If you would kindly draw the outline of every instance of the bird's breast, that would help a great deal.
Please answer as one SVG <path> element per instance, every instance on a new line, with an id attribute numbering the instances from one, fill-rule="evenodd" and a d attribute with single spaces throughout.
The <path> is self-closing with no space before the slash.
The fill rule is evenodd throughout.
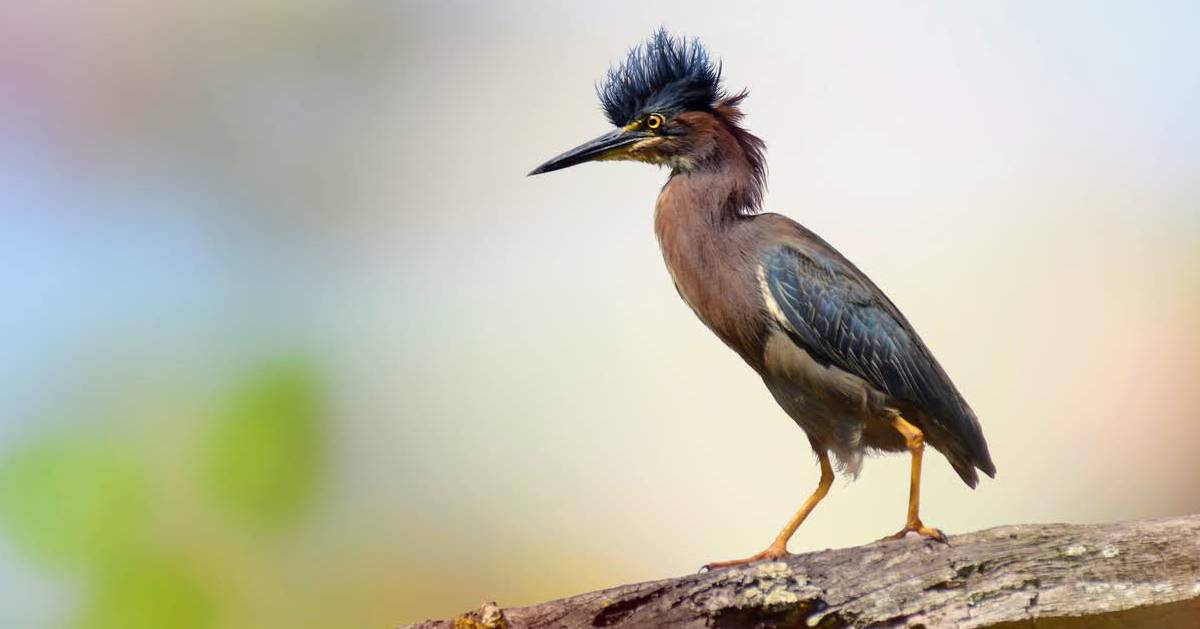
<path id="1" fill-rule="evenodd" d="M 672 281 L 681 297 L 704 324 L 755 368 L 761 367 L 763 329 L 765 322 L 764 309 L 752 266 L 738 246 L 736 237 L 716 226 L 704 225 L 675 216 L 671 208 L 664 208 L 661 202 L 656 217 L 656 232 L 665 263 Z"/>

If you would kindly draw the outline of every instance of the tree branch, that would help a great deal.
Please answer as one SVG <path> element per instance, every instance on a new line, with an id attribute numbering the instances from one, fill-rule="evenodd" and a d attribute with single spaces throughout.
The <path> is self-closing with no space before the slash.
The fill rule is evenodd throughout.
<path id="1" fill-rule="evenodd" d="M 1136 627 L 1195 629 L 1200 626 L 1200 515 L 1101 525 L 1044 524 L 1007 526 L 951 537 L 948 545 L 911 538 L 793 556 L 787 559 L 652 582 L 626 585 L 526 607 L 501 609 L 493 603 L 453 619 L 407 625 L 408 629 L 502 629 L 596 627 L 738 628 L 742 627 L 851 628 L 917 627 L 1066 629 Z"/>

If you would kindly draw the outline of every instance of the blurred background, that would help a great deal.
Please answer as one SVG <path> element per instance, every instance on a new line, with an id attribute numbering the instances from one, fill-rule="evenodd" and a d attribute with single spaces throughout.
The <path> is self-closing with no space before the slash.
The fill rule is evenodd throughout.
<path id="1" fill-rule="evenodd" d="M 592 87 L 608 66 L 659 24 L 701 38 L 723 62 L 729 88 L 751 87 L 746 125 L 768 141 L 770 210 L 788 214 L 826 237 L 881 285 L 914 323 L 980 416 L 1000 473 L 972 493 L 938 455 L 926 466 L 923 516 L 948 532 L 1033 521 L 1091 522 L 1200 512 L 1200 104 L 1200 11 L 1194 3 L 873 4 L 870 10 L 814 3 L 732 8 L 729 3 L 241 2 L 61 2 L 0 5 L 0 626 L 146 629 L 383 627 L 469 609 L 488 599 L 515 606 L 601 587 L 692 572 L 703 563 L 760 551 L 815 484 L 818 474 L 803 433 L 779 410 L 753 373 L 698 322 L 672 289 L 651 230 L 652 202 L 667 173 L 634 163 L 590 165 L 531 179 L 523 175 L 539 162 L 605 130 Z M 906 458 L 871 459 L 857 483 L 840 482 L 791 543 L 793 552 L 865 543 L 900 528 L 906 496 Z"/>

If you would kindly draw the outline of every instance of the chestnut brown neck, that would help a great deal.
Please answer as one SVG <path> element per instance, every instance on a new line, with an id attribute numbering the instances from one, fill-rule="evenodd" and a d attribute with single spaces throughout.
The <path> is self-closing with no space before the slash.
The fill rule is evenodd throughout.
<path id="1" fill-rule="evenodd" d="M 757 212 L 760 206 L 765 185 L 765 167 L 762 141 L 737 125 L 743 114 L 736 106 L 739 96 L 735 101 L 718 104 L 713 112 L 688 112 L 678 116 L 690 129 L 687 144 L 660 196 L 659 211 L 666 202 L 684 204 L 674 220 L 703 220 L 711 225 L 719 226 Z"/>

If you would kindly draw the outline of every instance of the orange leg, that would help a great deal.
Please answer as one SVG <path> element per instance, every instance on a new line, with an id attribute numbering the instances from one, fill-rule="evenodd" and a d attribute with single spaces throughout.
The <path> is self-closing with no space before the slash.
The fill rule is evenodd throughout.
<path id="1" fill-rule="evenodd" d="M 821 476 L 817 487 L 766 550 L 747 558 L 709 563 L 704 568 L 709 570 L 745 564 L 765 559 L 777 559 L 788 555 L 786 547 L 788 541 L 813 509 L 826 495 L 831 486 L 834 477 L 828 453 L 819 449 L 818 455 L 821 471 Z"/>
<path id="2" fill-rule="evenodd" d="M 946 542 L 945 536 L 939 529 L 924 526 L 919 517 L 919 502 L 921 469 L 924 446 L 924 436 L 921 430 L 904 419 L 896 412 L 892 417 L 891 423 L 894 428 L 904 436 L 912 460 L 911 465 L 910 490 L 906 522 L 904 528 L 897 533 L 884 539 L 899 539 L 905 537 L 907 533 L 914 532 L 924 537 Z"/>

